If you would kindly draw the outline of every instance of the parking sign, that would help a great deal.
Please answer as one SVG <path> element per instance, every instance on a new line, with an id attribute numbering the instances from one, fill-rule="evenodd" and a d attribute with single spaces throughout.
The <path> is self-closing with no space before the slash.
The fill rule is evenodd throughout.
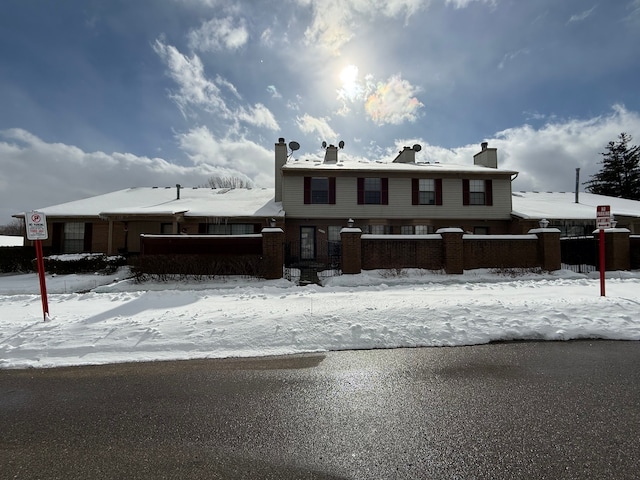
<path id="1" fill-rule="evenodd" d="M 42 212 L 33 211 L 26 214 L 26 218 L 27 240 L 46 240 L 48 236 L 46 217 Z"/>

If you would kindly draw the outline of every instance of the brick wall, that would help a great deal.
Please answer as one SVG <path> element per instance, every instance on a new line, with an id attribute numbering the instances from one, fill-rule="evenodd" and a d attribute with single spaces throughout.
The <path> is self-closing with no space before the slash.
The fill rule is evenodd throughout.
<path id="1" fill-rule="evenodd" d="M 532 268 L 537 267 L 551 271 L 560 269 L 560 235 L 558 229 L 541 229 L 533 230 L 527 235 L 500 236 L 482 235 L 464 235 L 460 228 L 447 228 L 434 235 L 417 236 L 413 238 L 401 235 L 365 235 L 343 234 L 343 273 L 357 273 L 361 271 L 352 259 L 360 257 L 361 269 L 420 268 L 434 270 L 444 269 L 448 274 L 459 274 L 466 270 L 481 268 Z"/>
<path id="2" fill-rule="evenodd" d="M 538 249 L 538 237 L 534 235 L 524 235 L 514 236 L 510 239 L 503 237 L 497 238 L 475 235 L 465 235 L 463 243 L 464 247 L 464 270 L 483 268 L 530 268 L 539 266 Z"/>

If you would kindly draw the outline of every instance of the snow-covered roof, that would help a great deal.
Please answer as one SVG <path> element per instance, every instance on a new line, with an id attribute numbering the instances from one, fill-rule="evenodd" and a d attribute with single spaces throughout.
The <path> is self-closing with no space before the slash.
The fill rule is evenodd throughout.
<path id="1" fill-rule="evenodd" d="M 180 191 L 180 199 L 177 199 L 177 187 L 135 187 L 57 205 L 36 209 L 47 216 L 70 217 L 93 217 L 113 215 L 148 215 L 153 216 L 183 214 L 187 217 L 284 217 L 281 202 L 274 202 L 274 188 L 238 189 L 218 189 L 182 187 Z"/>
<path id="2" fill-rule="evenodd" d="M 20 236 L 0 235 L 0 247 L 23 246 L 24 244 L 24 237 Z"/>
<path id="3" fill-rule="evenodd" d="M 365 161 L 349 161 L 333 163 L 325 163 L 318 160 L 290 160 L 283 166 L 283 170 L 303 170 L 307 169 L 322 170 L 363 171 L 370 171 L 375 172 L 379 171 L 394 172 L 427 172 L 435 174 L 454 173 L 490 174 L 497 175 L 513 175 L 517 173 L 516 171 L 486 167 L 477 165 L 457 165 L 453 164 L 421 162 L 413 163 L 399 163 L 376 161 L 377 162 Z"/>
<path id="4" fill-rule="evenodd" d="M 512 192 L 512 214 L 523 219 L 563 219 L 596 220 L 596 207 L 600 205 L 609 205 L 614 216 L 640 217 L 640 201 L 637 201 L 582 192 L 578 195 L 578 203 L 575 203 L 575 192 Z"/>

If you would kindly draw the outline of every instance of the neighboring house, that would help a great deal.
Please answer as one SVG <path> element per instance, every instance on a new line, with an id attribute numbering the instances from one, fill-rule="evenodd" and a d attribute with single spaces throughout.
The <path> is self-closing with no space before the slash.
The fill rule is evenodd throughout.
<path id="1" fill-rule="evenodd" d="M 274 201 L 274 189 L 232 189 L 184 188 L 178 186 L 174 187 L 144 187 L 132 188 L 36 210 L 46 214 L 49 238 L 42 244 L 48 254 L 89 252 L 96 253 L 137 253 L 140 249 L 140 234 L 247 234 L 260 233 L 262 228 L 270 225 L 273 218 L 281 225 L 285 215 L 280 204 Z M 13 216 L 22 219 L 25 214 L 21 213 Z"/>
<path id="2" fill-rule="evenodd" d="M 596 207 L 602 205 L 609 205 L 618 228 L 627 228 L 633 234 L 640 234 L 640 201 L 631 200 L 581 192 L 577 195 L 573 192 L 514 192 L 512 196 L 513 210 L 512 214 L 514 219 L 512 233 L 525 233 L 531 228 L 536 228 L 541 219 L 548 219 L 550 227 L 559 228 L 563 237 L 591 235 L 596 228 Z"/>
<path id="3" fill-rule="evenodd" d="M 506 234 L 511 229 L 511 180 L 518 172 L 498 169 L 496 149 L 483 142 L 480 152 L 474 156 L 474 164 L 463 166 L 415 161 L 415 154 L 419 146 L 405 147 L 392 162 L 343 162 L 338 159 L 338 147 L 327 145 L 324 161 L 290 160 L 285 140 L 281 138 L 275 146 L 276 201 L 281 201 L 286 214 L 286 231 L 287 253 L 290 261 L 326 263 L 339 249 L 340 231 L 350 220 L 366 234 L 430 234 L 443 227 L 459 227 L 468 232 L 479 234 Z"/>

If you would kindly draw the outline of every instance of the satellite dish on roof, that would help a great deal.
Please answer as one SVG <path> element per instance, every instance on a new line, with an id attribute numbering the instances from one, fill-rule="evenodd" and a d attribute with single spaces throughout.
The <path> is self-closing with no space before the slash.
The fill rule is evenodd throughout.
<path id="1" fill-rule="evenodd" d="M 413 149 L 416 153 L 417 152 L 421 151 L 422 147 L 420 146 L 422 145 L 416 144 L 413 145 Z"/>
<path id="2" fill-rule="evenodd" d="M 341 140 L 338 145 L 340 149 L 343 149 L 345 144 L 345 142 Z"/>
<path id="3" fill-rule="evenodd" d="M 293 151 L 295 151 L 299 149 L 300 148 L 300 144 L 299 143 L 295 141 L 291 141 L 289 144 L 289 148 Z"/>
<path id="4" fill-rule="evenodd" d="M 321 145 L 322 145 L 322 148 L 326 148 L 327 146 L 327 142 L 325 141 L 323 141 Z"/>

